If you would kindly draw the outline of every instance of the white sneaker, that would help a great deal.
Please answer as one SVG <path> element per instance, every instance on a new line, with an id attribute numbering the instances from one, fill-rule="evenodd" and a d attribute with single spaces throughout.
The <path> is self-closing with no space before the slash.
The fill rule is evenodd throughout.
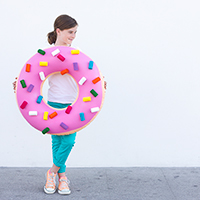
<path id="1" fill-rule="evenodd" d="M 61 177 L 59 180 L 58 193 L 61 194 L 70 194 L 71 192 L 69 188 L 69 184 L 71 182 L 66 178 L 68 177 Z"/>
<path id="2" fill-rule="evenodd" d="M 44 192 L 48 194 L 52 194 L 55 193 L 56 189 L 56 184 L 55 177 L 56 179 L 56 174 L 48 172 L 51 170 L 49 170 L 47 171 L 46 180 L 47 178 L 46 183 L 44 187 Z"/>

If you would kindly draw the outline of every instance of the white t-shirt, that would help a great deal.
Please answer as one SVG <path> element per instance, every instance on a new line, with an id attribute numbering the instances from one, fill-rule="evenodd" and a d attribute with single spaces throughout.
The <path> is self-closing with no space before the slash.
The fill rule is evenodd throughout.
<path id="1" fill-rule="evenodd" d="M 48 90 L 48 101 L 53 102 L 62 103 L 66 104 L 67 103 L 72 103 L 74 102 L 76 98 L 78 93 L 77 89 L 77 85 L 75 81 L 70 75 L 66 74 L 62 75 L 59 73 L 55 73 L 48 78 L 50 88 Z"/>

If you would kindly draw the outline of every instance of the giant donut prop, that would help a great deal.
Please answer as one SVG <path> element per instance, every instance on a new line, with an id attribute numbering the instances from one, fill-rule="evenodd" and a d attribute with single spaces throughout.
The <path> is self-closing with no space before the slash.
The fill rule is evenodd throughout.
<path id="1" fill-rule="evenodd" d="M 43 133 L 55 135 L 67 135 L 79 131 L 91 123 L 100 111 L 102 107 L 104 99 L 104 83 L 102 75 L 96 64 L 86 55 L 78 50 L 70 47 L 60 46 L 56 46 L 42 50 L 40 48 L 37 53 L 26 62 L 19 75 L 16 86 L 16 96 L 19 109 L 23 116 L 29 124 Z M 73 77 L 77 84 L 78 90 L 77 98 L 73 104 L 64 109 L 57 109 L 50 106 L 47 103 L 43 98 L 42 90 L 45 80 L 54 73 L 61 73 L 61 75 L 67 74 Z"/>

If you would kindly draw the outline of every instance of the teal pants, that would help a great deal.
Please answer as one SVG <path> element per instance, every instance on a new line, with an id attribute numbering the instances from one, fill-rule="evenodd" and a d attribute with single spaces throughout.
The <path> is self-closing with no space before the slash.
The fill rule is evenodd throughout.
<path id="1" fill-rule="evenodd" d="M 53 135 L 51 136 L 52 140 L 52 147 L 53 163 L 58 167 L 60 167 L 58 173 L 62 173 L 66 171 L 66 166 L 65 164 L 70 153 L 75 143 L 76 133 L 75 131 L 75 133 L 68 135 L 61 135 L 63 136 Z M 49 102 L 48 100 L 48 104 L 53 107 L 56 108 L 65 108 L 71 104 L 64 104 L 52 102 Z"/>

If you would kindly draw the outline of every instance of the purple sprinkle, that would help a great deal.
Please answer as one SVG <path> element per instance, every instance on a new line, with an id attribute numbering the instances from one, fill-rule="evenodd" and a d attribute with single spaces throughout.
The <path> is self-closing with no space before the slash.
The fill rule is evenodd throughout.
<path id="1" fill-rule="evenodd" d="M 78 71 L 79 70 L 78 63 L 73 63 L 74 69 L 76 71 Z"/>
<path id="2" fill-rule="evenodd" d="M 62 122 L 60 125 L 63 129 L 67 130 L 68 128 L 68 126 Z"/>
<path id="3" fill-rule="evenodd" d="M 34 86 L 35 85 L 30 84 L 27 90 L 29 92 L 31 92 L 33 90 Z"/>

